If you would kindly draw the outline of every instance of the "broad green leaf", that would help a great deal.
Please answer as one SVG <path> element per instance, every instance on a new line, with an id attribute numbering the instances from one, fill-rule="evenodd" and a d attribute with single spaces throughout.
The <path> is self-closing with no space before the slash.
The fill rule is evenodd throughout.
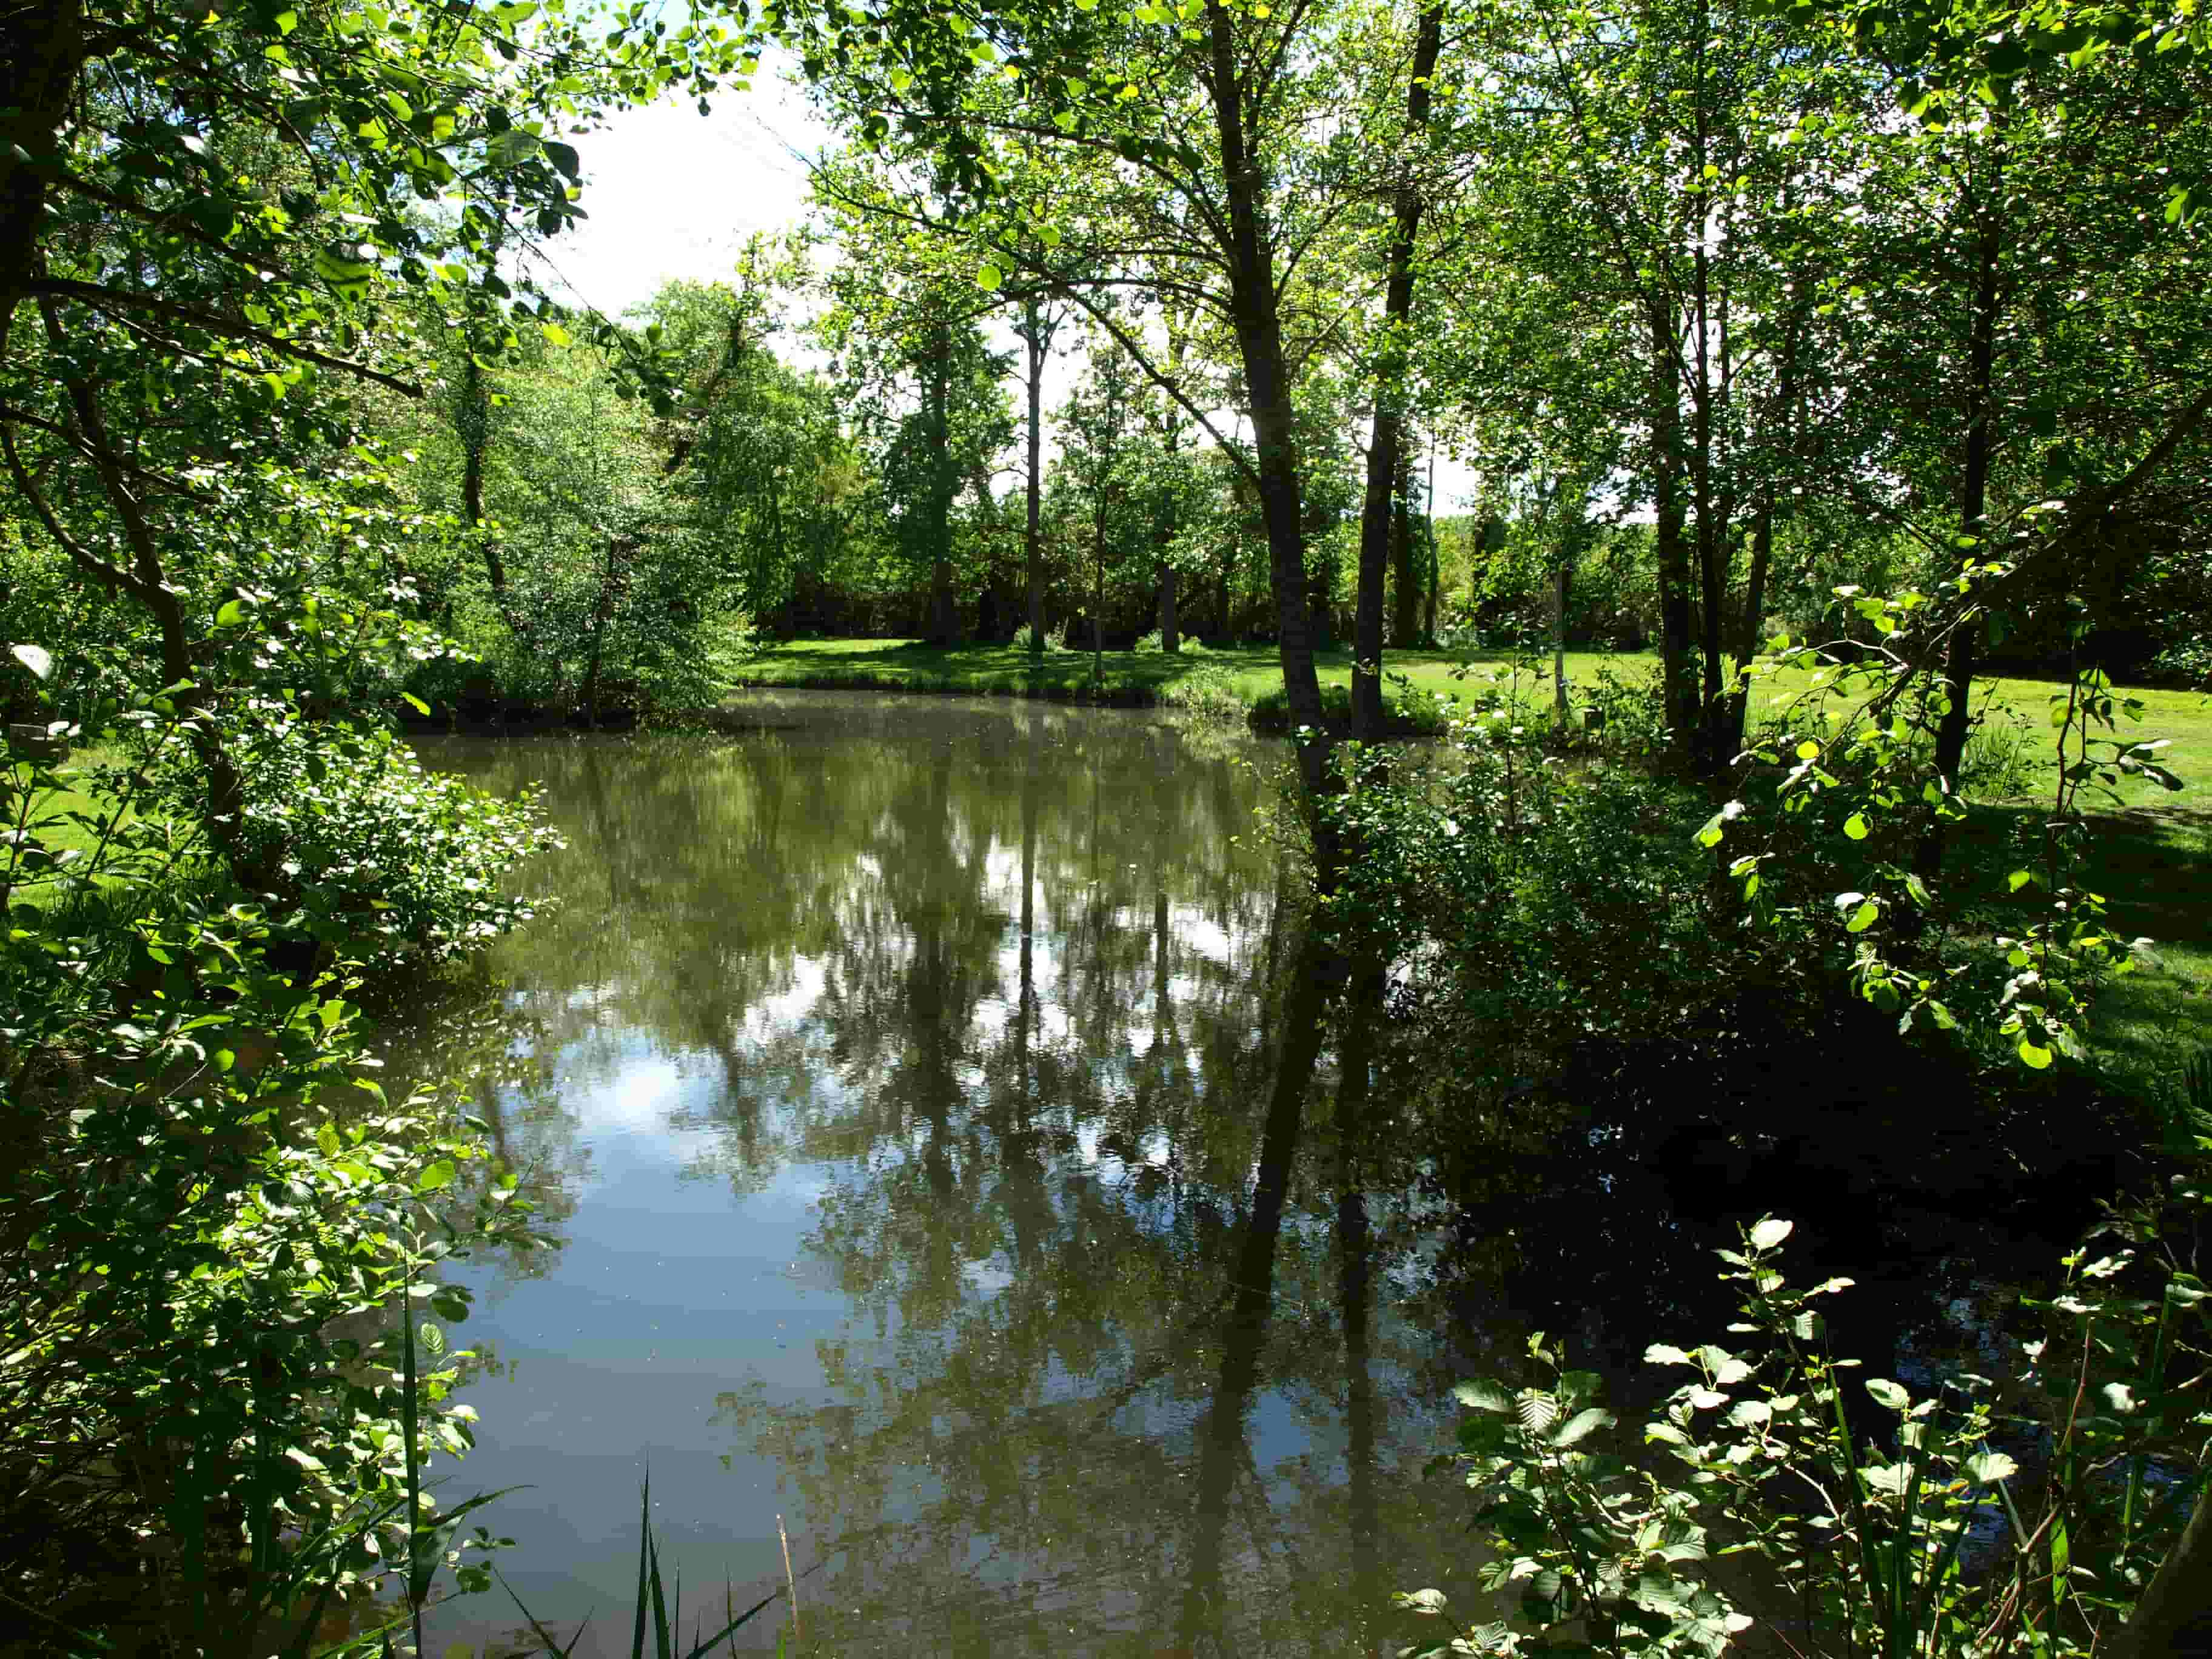
<path id="1" fill-rule="evenodd" d="M 1503 1415 L 1513 1412 L 1512 1396 L 1497 1383 L 1486 1380 L 1460 1383 L 1454 1391 L 1460 1402 L 1472 1409 L 1489 1413 Z"/>
<path id="2" fill-rule="evenodd" d="M 1756 1223 L 1750 1231 L 1750 1241 L 1754 1247 L 1761 1250 L 1772 1249 L 1786 1240 L 1794 1230 L 1794 1224 L 1790 1220 L 1769 1217 Z"/>
<path id="3" fill-rule="evenodd" d="M 1559 1448 L 1575 1444 L 1599 1428 L 1611 1426 L 1615 1420 L 1612 1413 L 1600 1407 L 1592 1407 L 1583 1410 L 1558 1427 L 1552 1436 L 1552 1443 Z"/>
<path id="4" fill-rule="evenodd" d="M 1970 1477 L 1978 1483 L 1992 1484 L 2009 1479 L 2018 1472 L 2018 1466 L 2009 1455 L 2001 1452 L 1984 1451 L 1966 1459 L 1965 1468 Z"/>
<path id="5" fill-rule="evenodd" d="M 1907 1409 L 1911 1402 L 1908 1392 L 1895 1382 L 1885 1379 L 1869 1378 L 1865 1385 L 1869 1395 L 1879 1403 L 1887 1408 L 1900 1412 Z"/>
<path id="6" fill-rule="evenodd" d="M 44 680 L 51 677 L 52 665 L 50 653 L 43 647 L 33 644 L 16 643 L 10 646 L 10 653 L 37 678 Z"/>

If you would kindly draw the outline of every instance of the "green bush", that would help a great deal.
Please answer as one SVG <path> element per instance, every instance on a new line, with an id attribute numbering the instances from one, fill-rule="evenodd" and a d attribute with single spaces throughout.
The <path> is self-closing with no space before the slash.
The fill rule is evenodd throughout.
<path id="1" fill-rule="evenodd" d="M 447 1100 L 427 1091 L 388 1102 L 377 1087 L 342 982 L 299 982 L 266 965 L 267 928 L 250 909 L 154 904 L 141 912 L 90 897 L 47 919 L 21 907 L 0 961 L 0 994 L 15 1012 L 0 1048 L 15 1176 L 0 1194 L 0 1230 L 11 1259 L 0 1293 L 0 1540 L 6 1595 L 42 1630 L 173 1644 L 179 1650 L 260 1652 L 334 1600 L 368 1600 L 423 1560 L 416 1541 L 445 1527 L 431 1563 L 451 1544 L 451 1517 L 410 1507 L 422 1463 L 466 1450 L 473 1413 L 450 1397 L 470 1358 L 443 1335 L 466 1312 L 467 1291 L 435 1279 L 440 1266 L 471 1245 L 533 1243 L 512 1176 L 462 1180 L 488 1153 Z"/>
<path id="2" fill-rule="evenodd" d="M 30 1650 L 53 1650 L 69 1632 L 125 1647 L 259 1655 L 287 1644 L 338 1599 L 368 1606 L 399 1580 L 403 1607 L 420 1605 L 471 1504 L 443 1513 L 419 1501 L 423 1463 L 466 1449 L 471 1413 L 449 1398 L 470 1359 L 445 1341 L 468 1297 L 437 1278 L 441 1264 L 469 1247 L 534 1244 L 513 1177 L 488 1170 L 476 1126 L 434 1090 L 385 1099 L 343 976 L 303 970 L 300 944 L 345 964 L 453 954 L 527 912 L 499 885 L 515 860 L 550 841 L 528 803 L 498 802 L 424 771 L 387 733 L 297 720 L 288 699 L 261 699 L 230 721 L 161 694 L 134 714 L 125 759 L 66 770 L 40 762 L 0 774 L 0 805 L 12 829 L 0 870 L 11 923 L 0 946 L 0 1240 L 10 1268 L 0 1279 L 0 1594 L 40 1632 Z M 277 891 L 240 892 L 209 844 L 210 752 L 244 776 L 240 858 L 278 872 Z"/>
<path id="3" fill-rule="evenodd" d="M 2045 1328 L 2004 1382 L 1960 1373 L 1922 1396 L 1826 1352 L 1816 1298 L 1849 1288 L 1845 1279 L 1793 1290 L 1775 1265 L 1791 1224 L 1769 1217 L 1745 1231 L 1722 1277 L 1742 1288 L 1735 1347 L 1652 1346 L 1646 1362 L 1690 1373 L 1642 1437 L 1675 1460 L 1671 1472 L 1639 1468 L 1608 1445 L 1614 1419 L 1597 1406 L 1595 1375 L 1559 1370 L 1563 1356 L 1534 1339 L 1530 1357 L 1553 1378 L 1516 1389 L 1509 1380 L 1468 1383 L 1458 1453 L 1492 1556 L 1478 1580 L 1487 1592 L 1514 1594 L 1510 1610 L 1427 1650 L 1502 1656 L 1546 1651 L 1571 1626 L 1581 1652 L 1718 1654 L 1754 1626 L 1707 1577 L 1712 1540 L 1757 1558 L 1759 1571 L 1731 1577 L 1792 1653 L 1916 1659 L 1972 1655 L 2062 1659 L 2121 1649 L 2165 1652 L 2179 1625 L 2212 1612 L 2212 1530 L 2191 1520 L 2212 1498 L 2212 1414 L 2197 1389 L 2212 1348 L 2190 1246 L 2209 1205 L 2206 1188 L 2178 1179 L 2169 1194 L 2119 1215 L 2067 1259 L 2062 1293 L 2024 1306 Z M 1412 1611 L 1443 1616 L 1445 1599 L 1432 1589 L 1399 1598 Z"/>

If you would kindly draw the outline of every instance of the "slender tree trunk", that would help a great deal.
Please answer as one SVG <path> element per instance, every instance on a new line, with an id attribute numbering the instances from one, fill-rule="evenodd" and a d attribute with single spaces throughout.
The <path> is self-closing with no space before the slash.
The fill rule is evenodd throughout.
<path id="1" fill-rule="evenodd" d="M 7 360 L 13 319 L 40 269 L 40 240 L 47 229 L 47 166 L 57 155 L 57 133 L 67 119 L 85 58 L 82 0 L 47 0 L 47 3 L 14 3 L 0 8 L 0 64 L 7 66 L 6 108 L 0 108 L 0 362 Z"/>
<path id="2" fill-rule="evenodd" d="M 1352 738 L 1365 744 L 1379 740 L 1382 731 L 1381 670 L 1383 646 L 1383 597 L 1394 521 L 1393 504 L 1402 486 L 1407 370 L 1414 283 L 1413 256 L 1425 204 L 1419 187 L 1408 182 L 1397 191 L 1388 252 L 1382 341 L 1378 354 L 1372 434 L 1368 453 L 1358 555 L 1351 698 Z M 1443 8 L 1439 0 L 1424 6 L 1419 20 L 1407 92 L 1407 131 L 1413 136 L 1424 134 L 1431 118 L 1431 82 L 1441 50 Z M 1401 557 L 1397 634 L 1392 643 L 1404 649 L 1413 612 L 1407 598 L 1404 562 Z"/>
<path id="3" fill-rule="evenodd" d="M 1028 406 L 1025 553 L 1028 620 L 1032 652 L 1042 652 L 1045 619 L 1041 517 L 1042 489 L 1042 390 L 1048 343 L 1038 301 L 1033 295 L 1026 301 L 1024 320 Z"/>
<path id="4" fill-rule="evenodd" d="M 928 370 L 928 430 L 934 452 L 926 529 L 931 558 L 931 589 L 928 635 L 930 643 L 944 649 L 958 645 L 962 634 L 954 597 L 951 547 L 951 508 L 957 482 L 950 447 L 949 404 L 952 351 L 949 330 L 941 325 L 934 331 Z"/>
<path id="5" fill-rule="evenodd" d="M 483 370 L 466 340 L 457 422 L 464 465 L 462 482 L 463 515 L 475 537 L 495 607 L 509 632 L 527 647 L 530 637 L 527 617 L 519 614 L 511 599 L 507 574 L 498 538 L 489 531 L 483 495 L 485 471 L 490 440 L 490 391 Z"/>
<path id="6" fill-rule="evenodd" d="M 1748 665 L 1759 652 L 1764 636 L 1766 591 L 1771 570 L 1777 506 L 1777 487 L 1771 471 L 1761 488 L 1753 527 L 1743 608 L 1735 648 L 1739 676 L 1726 702 L 1723 722 L 1718 729 L 1718 750 L 1725 759 L 1742 751 L 1747 726 Z M 1787 325 L 1771 420 L 1785 448 L 1794 449 L 1797 379 L 1805 319 L 1802 313 L 1793 315 Z"/>
<path id="7" fill-rule="evenodd" d="M 1094 647 L 1094 687 L 1103 687 L 1103 569 L 1107 529 L 1107 499 L 1102 484 L 1097 513 L 1094 527 L 1094 584 L 1091 631 Z"/>
<path id="8" fill-rule="evenodd" d="M 1177 613 L 1177 573 L 1173 565 L 1163 562 L 1160 573 L 1159 604 L 1159 622 L 1163 651 L 1169 654 L 1179 653 L 1181 642 Z"/>
<path id="9" fill-rule="evenodd" d="M 1976 542 L 1967 556 L 1979 560 L 1986 550 L 1978 544 L 1985 533 L 1989 474 L 1993 445 L 1994 380 L 1996 331 L 2002 304 L 2000 264 L 2002 227 L 1993 202 L 1981 232 L 1970 331 L 1965 404 L 1966 416 L 1960 503 L 1961 535 Z M 1972 620 L 1954 629 L 1948 643 L 1943 672 L 1948 707 L 1938 725 L 1934 763 L 1947 787 L 1955 793 L 1970 728 L 1970 700 L 1977 659 L 1978 627 Z M 1943 819 L 1931 819 L 1915 849 L 1914 871 L 1924 879 L 1940 872 L 1946 840 Z"/>
<path id="10" fill-rule="evenodd" d="M 1678 753 L 1689 759 L 1698 740 L 1698 690 L 1693 676 L 1690 563 L 1680 483 L 1680 368 L 1674 312 L 1663 296 L 1654 296 L 1648 301 L 1651 384 L 1650 413 L 1651 486 L 1655 513 L 1655 550 L 1660 614 L 1663 693 L 1670 740 Z"/>
<path id="11" fill-rule="evenodd" d="M 1564 548 L 1554 574 L 1553 663 L 1555 725 L 1565 727 L 1569 715 L 1566 675 L 1565 666 L 1569 593 L 1571 580 L 1571 556 Z"/>
<path id="12" fill-rule="evenodd" d="M 1402 651 L 1419 645 L 1420 606 L 1425 584 L 1417 561 L 1412 502 L 1413 472 L 1411 453 L 1402 440 L 1393 496 L 1390 542 L 1394 607 L 1389 644 Z"/>
<path id="13" fill-rule="evenodd" d="M 619 580 L 623 542 L 621 537 L 609 536 L 599 597 L 593 613 L 593 625 L 581 698 L 587 726 L 596 727 L 599 723 L 599 700 L 605 636 L 615 607 Z"/>
<path id="14" fill-rule="evenodd" d="M 1713 474 L 1716 392 L 1713 361 L 1713 296 L 1707 228 L 1712 201 L 1704 184 L 1710 139 L 1704 55 L 1711 28 L 1705 6 L 1699 5 L 1695 48 L 1694 133 L 1691 169 L 1698 183 L 1691 198 L 1697 236 L 1692 258 L 1692 360 L 1691 389 L 1692 427 L 1690 465 L 1695 526 L 1695 556 L 1698 590 L 1698 642 L 1703 671 L 1698 703 L 1697 761 L 1709 776 L 1717 774 L 1723 764 L 1712 726 L 1726 695 L 1723 664 L 1729 542 L 1725 516 L 1717 511 Z"/>
<path id="15" fill-rule="evenodd" d="M 1279 655 L 1291 724 L 1311 734 L 1296 745 L 1308 800 L 1316 802 L 1328 789 L 1333 771 L 1315 657 L 1313 623 L 1307 603 L 1301 468 L 1297 448 L 1290 381 L 1275 290 L 1273 254 L 1261 225 L 1260 169 L 1246 143 L 1243 88 L 1237 75 L 1232 16 L 1217 0 L 1207 0 L 1211 58 L 1208 88 L 1215 112 L 1229 217 L 1231 306 L 1254 428 L 1258 492 L 1268 544 Z M 1333 885 L 1338 861 L 1333 841 L 1316 821 L 1316 854 L 1323 887 Z"/>

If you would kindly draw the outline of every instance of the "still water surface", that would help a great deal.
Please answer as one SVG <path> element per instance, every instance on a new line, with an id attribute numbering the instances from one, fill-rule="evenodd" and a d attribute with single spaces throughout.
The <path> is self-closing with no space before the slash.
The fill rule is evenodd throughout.
<path id="1" fill-rule="evenodd" d="M 532 872 L 557 904 L 434 1001 L 398 1063 L 472 1079 L 477 1105 L 564 1245 L 468 1270 L 479 1310 L 460 1334 L 496 1362 L 470 1389 L 482 1434 L 448 1496 L 526 1484 L 495 1506 L 503 1570 L 532 1610 L 590 1654 L 626 1651 L 644 1477 L 668 1573 L 696 1603 L 752 1601 L 781 1581 L 788 1531 L 806 1651 L 1136 1656 L 1377 1652 L 1411 1638 L 1389 1591 L 1439 1583 L 1467 1601 L 1466 1493 L 1422 1468 L 1449 1439 L 1455 1380 L 1513 1370 L 1532 1325 L 1569 1331 L 1577 1360 L 1607 1371 L 1625 1421 L 1650 1397 L 1644 1344 L 1719 1334 L 1730 1313 L 1711 1297 L 1711 1248 L 1765 1208 L 1832 1220 L 1825 1271 L 1858 1277 L 1869 1318 L 1841 1347 L 1897 1376 L 1990 1344 L 2005 1278 L 2048 1259 L 2034 1230 L 1968 1216 L 1985 1162 L 1903 1135 L 1927 1101 L 1910 1082 L 1874 1096 L 1824 1059 L 1808 1076 L 1756 1049 L 1615 1056 L 1576 1077 L 1435 1085 L 1446 1066 L 1393 1038 L 1307 938 L 1292 872 L 1266 835 L 1280 749 L 1138 713 L 838 693 L 760 696 L 758 731 L 720 738 L 431 739 L 425 758 L 504 790 L 538 781 L 568 846 Z M 478 1596 L 441 1610 L 431 1650 L 496 1643 L 520 1623 L 509 1603 Z M 1714 1127 L 1731 1089 L 1753 1126 L 1792 1125 L 1790 1140 Z"/>
<path id="2" fill-rule="evenodd" d="M 806 1647 L 830 1652 L 1352 1651 L 1429 1542 L 1448 1491 L 1415 1478 L 1448 1431 L 1449 1378 L 1417 1300 L 1420 1202 L 1406 1190 L 1367 1192 L 1364 1045 L 1340 1042 L 1285 870 L 1261 824 L 1279 750 L 1138 714 L 817 694 L 762 700 L 759 732 L 721 740 L 431 740 L 425 758 L 502 788 L 540 780 L 568 847 L 535 872 L 560 908 L 496 949 L 491 990 L 439 1010 L 427 1038 L 437 1063 L 477 1075 L 477 1105 L 544 1195 L 559 1252 L 471 1269 L 479 1309 L 462 1334 L 498 1363 L 470 1392 L 483 1425 L 456 1492 L 530 1483 L 496 1505 L 504 1571 L 535 1613 L 567 1629 L 597 1611 L 580 1653 L 624 1649 L 644 1475 L 671 1577 L 750 1601 L 783 1576 L 779 1517 L 791 1537 Z M 433 1650 L 513 1630 L 513 1607 L 479 1596 L 446 1609 Z"/>

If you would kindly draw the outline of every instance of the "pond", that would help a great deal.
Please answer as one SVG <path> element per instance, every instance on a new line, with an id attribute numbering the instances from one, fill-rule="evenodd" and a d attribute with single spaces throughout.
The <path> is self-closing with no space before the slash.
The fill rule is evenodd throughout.
<path id="1" fill-rule="evenodd" d="M 483 1422 L 447 1496 L 520 1485 L 490 1511 L 504 1572 L 532 1612 L 591 1653 L 627 1651 L 643 1480 L 668 1575 L 698 1607 L 752 1601 L 796 1570 L 802 1648 L 831 1653 L 1321 1654 L 1394 1650 L 1410 1635 L 1389 1593 L 1437 1583 L 1471 1600 L 1466 1492 L 1423 1467 L 1450 1438 L 1455 1380 L 1510 1367 L 1545 1320 L 1634 1391 L 1643 1341 L 1717 1334 L 1725 1310 L 1695 1293 L 1734 1223 L 1835 1183 L 1753 1138 L 1705 1146 L 1607 1109 L 1656 1097 L 1650 1077 L 1600 1083 L 1579 1103 L 1522 1084 L 1442 1107 L 1411 1054 L 1305 927 L 1297 871 L 1270 833 L 1285 751 L 1236 732 L 1134 712 L 822 692 L 752 698 L 757 728 L 719 738 L 425 739 L 424 758 L 502 790 L 539 781 L 568 846 L 532 872 L 556 905 L 435 1000 L 394 1060 L 461 1077 L 562 1246 L 467 1269 L 478 1310 L 459 1334 L 489 1359 L 467 1395 Z M 2007 1279 L 2044 1261 L 2045 1226 L 1960 1217 L 1941 1191 L 1867 1201 L 1863 1227 L 1830 1230 L 1905 1349 L 1984 1343 Z M 430 1648 L 497 1644 L 521 1624 L 512 1602 L 479 1595 L 440 1610 Z"/>

